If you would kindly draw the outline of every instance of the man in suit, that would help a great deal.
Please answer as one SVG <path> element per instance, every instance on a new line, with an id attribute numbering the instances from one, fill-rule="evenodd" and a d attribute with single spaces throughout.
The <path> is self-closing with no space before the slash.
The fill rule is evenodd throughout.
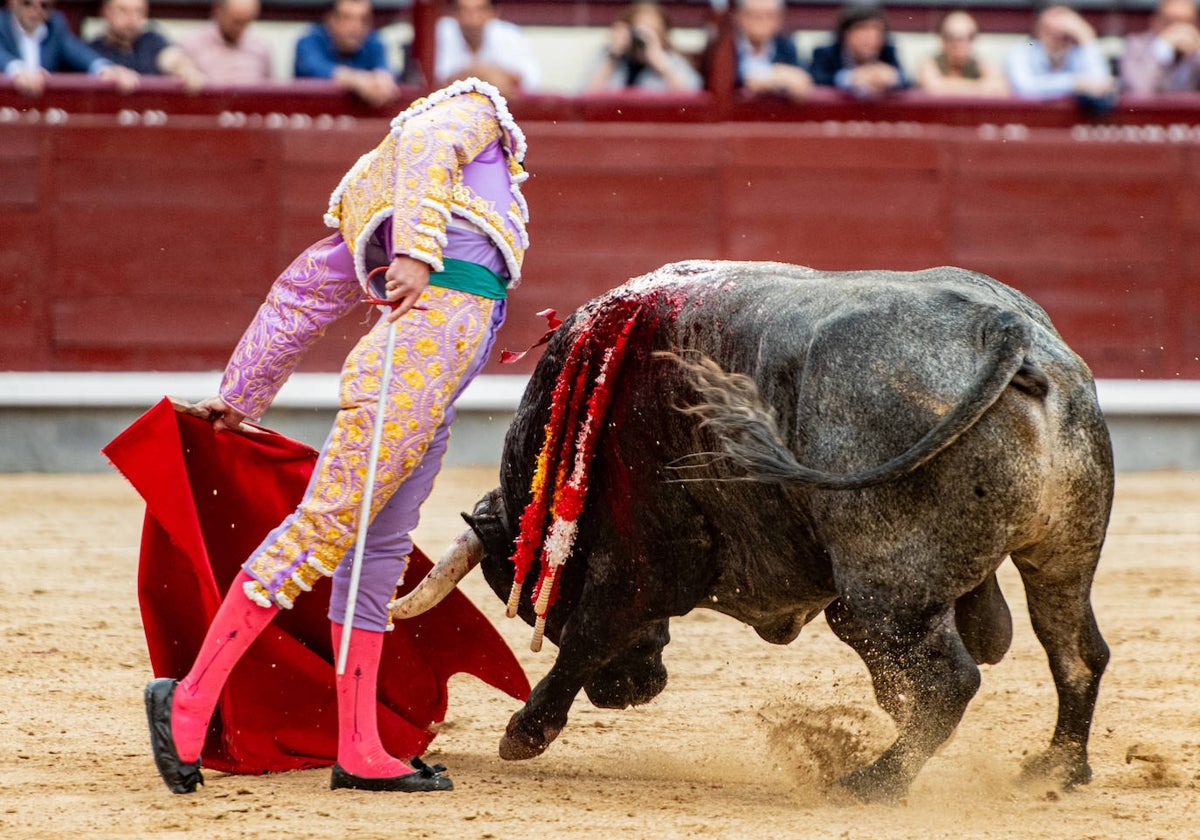
<path id="1" fill-rule="evenodd" d="M 881 7 L 855 3 L 844 7 L 840 12 L 834 34 L 834 44 L 814 49 L 810 71 L 815 84 L 834 87 L 864 98 L 874 97 L 909 86 L 900 64 L 894 45 L 890 42 L 886 18 Z"/>
<path id="2" fill-rule="evenodd" d="M 737 30 L 735 37 L 736 61 L 736 83 L 739 88 L 756 93 L 777 93 L 796 100 L 803 99 L 812 88 L 812 79 L 803 68 L 794 41 L 783 31 L 784 19 L 784 0 L 737 0 L 735 19 Z"/>
<path id="3" fill-rule="evenodd" d="M 137 73 L 103 58 L 71 32 L 63 15 L 54 10 L 54 0 L 7 0 L 7 7 L 0 12 L 0 68 L 18 90 L 27 95 L 38 96 L 43 92 L 49 73 L 68 72 L 87 73 L 112 82 L 123 93 L 137 88 L 139 78 Z"/>

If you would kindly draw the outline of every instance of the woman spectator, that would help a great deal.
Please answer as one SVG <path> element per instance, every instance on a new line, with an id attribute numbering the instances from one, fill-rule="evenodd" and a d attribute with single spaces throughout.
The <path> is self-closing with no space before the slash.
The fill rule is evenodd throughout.
<path id="1" fill-rule="evenodd" d="M 932 94 L 943 95 L 957 95 L 974 97 L 1003 96 L 1009 94 L 1007 82 L 999 67 L 976 53 L 974 48 L 979 26 L 971 14 L 962 10 L 950 12 L 942 18 L 938 31 L 941 47 L 940 51 L 924 59 L 918 67 L 917 82 L 920 88 Z"/>
<path id="2" fill-rule="evenodd" d="M 641 2 L 632 4 L 610 30 L 608 44 L 585 86 L 585 92 L 595 92 L 634 89 L 650 91 L 698 91 L 702 86 L 702 77 L 689 61 L 670 45 L 670 24 L 666 13 L 657 3 Z"/>

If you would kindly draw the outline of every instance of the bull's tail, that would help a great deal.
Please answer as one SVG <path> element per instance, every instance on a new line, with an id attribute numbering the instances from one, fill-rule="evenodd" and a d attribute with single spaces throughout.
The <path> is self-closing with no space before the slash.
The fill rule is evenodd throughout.
<path id="1" fill-rule="evenodd" d="M 800 464 L 784 443 L 773 410 L 765 404 L 752 377 L 725 371 L 710 359 L 679 360 L 690 373 L 699 398 L 697 403 L 681 409 L 700 418 L 700 423 L 721 438 L 724 454 L 747 473 L 747 479 L 799 484 L 822 489 L 849 490 L 870 487 L 904 476 L 935 457 L 978 421 L 999 398 L 1021 368 L 1031 343 L 1030 329 L 1017 313 L 996 312 L 985 333 L 984 357 L 981 374 L 961 400 L 940 421 L 906 451 L 877 466 L 852 474 L 833 473 Z"/>

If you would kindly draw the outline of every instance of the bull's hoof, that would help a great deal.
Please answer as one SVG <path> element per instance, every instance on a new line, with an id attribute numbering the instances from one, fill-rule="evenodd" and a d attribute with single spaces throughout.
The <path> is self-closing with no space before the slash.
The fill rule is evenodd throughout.
<path id="1" fill-rule="evenodd" d="M 544 727 L 535 732 L 527 729 L 519 712 L 513 715 L 499 744 L 499 756 L 505 760 L 527 760 L 541 755 L 558 735 L 562 728 Z"/>
<path id="2" fill-rule="evenodd" d="M 838 779 L 838 785 L 862 802 L 890 804 L 898 802 L 908 791 L 908 781 L 892 770 L 882 767 L 876 762 L 844 775 Z"/>
<path id="3" fill-rule="evenodd" d="M 630 663 L 622 662 L 618 667 L 602 669 L 585 686 L 585 693 L 591 703 L 599 708 L 622 709 L 647 703 L 659 695 L 665 688 L 668 677 L 667 672 L 658 656 L 653 659 Z"/>
<path id="4" fill-rule="evenodd" d="M 1022 765 L 1020 781 L 1027 784 L 1050 782 L 1058 784 L 1066 791 L 1078 785 L 1087 784 L 1092 780 L 1092 772 L 1086 758 L 1078 748 L 1058 747 L 1051 747 L 1046 750 L 1025 760 Z"/>

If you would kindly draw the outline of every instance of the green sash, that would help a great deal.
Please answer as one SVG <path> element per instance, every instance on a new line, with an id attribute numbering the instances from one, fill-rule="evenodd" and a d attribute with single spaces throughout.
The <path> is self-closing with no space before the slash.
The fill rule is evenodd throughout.
<path id="1" fill-rule="evenodd" d="M 494 271 L 475 263 L 446 257 L 443 261 L 443 271 L 430 274 L 430 284 L 441 287 L 464 292 L 489 299 L 498 300 L 506 299 L 506 280 Z"/>

